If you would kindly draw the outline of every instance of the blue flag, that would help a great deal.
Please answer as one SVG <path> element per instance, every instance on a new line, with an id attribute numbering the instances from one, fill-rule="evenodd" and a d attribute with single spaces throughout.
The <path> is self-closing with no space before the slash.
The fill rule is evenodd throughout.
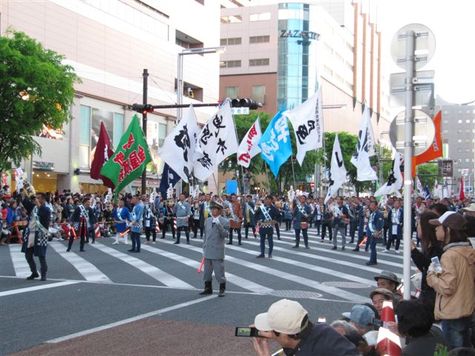
<path id="1" fill-rule="evenodd" d="M 162 175 L 159 189 L 162 199 L 167 199 L 167 191 L 170 185 L 171 184 L 173 188 L 180 179 L 180 176 L 174 171 L 169 166 L 167 163 L 165 163 Z"/>
<path id="2" fill-rule="evenodd" d="M 270 122 L 266 130 L 263 134 L 259 142 L 259 146 L 261 149 L 261 155 L 264 161 L 266 161 L 274 175 L 277 176 L 281 165 L 287 161 L 287 159 L 291 156 L 292 152 L 289 128 L 286 117 L 282 115 L 282 111 L 279 111 Z"/>
<path id="3" fill-rule="evenodd" d="M 429 199 L 433 199 L 432 198 L 428 185 L 427 185 L 424 187 L 423 194 L 425 200 Z"/>

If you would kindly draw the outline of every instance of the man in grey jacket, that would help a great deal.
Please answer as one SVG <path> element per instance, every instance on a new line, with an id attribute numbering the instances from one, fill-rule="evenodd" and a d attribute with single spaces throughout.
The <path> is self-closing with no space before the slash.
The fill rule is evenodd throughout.
<path id="1" fill-rule="evenodd" d="M 204 235 L 203 249 L 204 267 L 204 277 L 203 277 L 205 286 L 203 292 L 199 293 L 202 295 L 209 295 L 213 293 L 212 286 L 212 274 L 214 270 L 215 277 L 220 286 L 218 296 L 222 298 L 225 294 L 225 283 L 226 283 L 224 266 L 225 246 L 225 241 L 228 237 L 229 233 L 229 220 L 221 216 L 223 206 L 215 201 L 210 204 L 211 212 L 211 216 L 206 219 L 204 225 L 205 234 Z"/>

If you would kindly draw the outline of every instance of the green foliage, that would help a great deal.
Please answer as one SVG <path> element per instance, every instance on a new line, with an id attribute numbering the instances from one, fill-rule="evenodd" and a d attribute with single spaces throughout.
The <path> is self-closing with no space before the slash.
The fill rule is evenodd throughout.
<path id="1" fill-rule="evenodd" d="M 38 133 L 44 125 L 53 128 L 61 128 L 63 124 L 67 122 L 70 116 L 69 110 L 74 98 L 74 84 L 78 79 L 72 67 L 61 63 L 63 57 L 53 51 L 44 49 L 40 43 L 21 32 L 8 31 L 6 35 L 0 37 L 0 166 L 0 171 L 8 169 L 12 162 L 18 164 L 24 158 L 34 153 L 41 153 L 41 148 L 32 136 Z"/>
<path id="2" fill-rule="evenodd" d="M 423 187 L 428 186 L 430 190 L 431 190 L 435 183 L 435 180 L 438 179 L 438 167 L 437 163 L 425 163 L 427 164 L 422 164 L 417 166 L 417 174 L 420 180 Z"/>

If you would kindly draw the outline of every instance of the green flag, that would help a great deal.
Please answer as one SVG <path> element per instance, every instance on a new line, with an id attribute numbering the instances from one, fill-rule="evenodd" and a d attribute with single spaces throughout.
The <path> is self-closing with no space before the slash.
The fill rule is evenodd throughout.
<path id="1" fill-rule="evenodd" d="M 147 143 L 142 130 L 139 124 L 139 120 L 135 114 L 128 128 L 122 137 L 118 146 L 115 152 L 103 166 L 100 172 L 101 175 L 110 179 L 115 185 L 114 195 L 116 195 L 131 182 L 142 175 L 147 163 L 151 161 L 151 157 Z"/>

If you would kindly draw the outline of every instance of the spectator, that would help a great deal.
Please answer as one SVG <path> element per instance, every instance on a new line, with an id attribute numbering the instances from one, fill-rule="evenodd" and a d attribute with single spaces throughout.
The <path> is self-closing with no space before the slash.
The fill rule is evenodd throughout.
<path id="1" fill-rule="evenodd" d="M 443 336 L 439 328 L 433 325 L 434 319 L 432 311 L 429 306 L 422 304 L 420 301 L 414 300 L 408 301 L 401 301 L 396 309 L 396 313 L 398 322 L 398 330 L 400 335 L 406 337 L 406 345 L 403 349 L 403 355 L 412 356 L 430 356 L 434 355 L 437 345 L 446 345 Z"/>
<path id="2" fill-rule="evenodd" d="M 377 354 L 374 347 L 369 345 L 366 340 L 359 334 L 355 327 L 348 322 L 343 320 L 337 320 L 332 322 L 330 326 L 334 328 L 340 335 L 345 336 L 348 340 L 354 344 L 361 355 L 368 356 L 376 356 Z"/>
<path id="3" fill-rule="evenodd" d="M 475 251 L 467 241 L 466 226 L 466 220 L 462 215 L 452 212 L 447 212 L 438 218 L 428 221 L 437 226 L 436 231 L 437 238 L 446 244 L 440 261 L 441 270 L 437 269 L 433 262 L 429 267 L 427 277 L 427 282 L 436 292 L 436 299 L 434 312 L 436 320 L 441 320 L 442 329 L 449 348 L 466 347 L 471 346 L 470 337 L 470 331 L 472 316 L 475 310 Z"/>
<path id="4" fill-rule="evenodd" d="M 383 302 L 386 301 L 390 301 L 394 303 L 394 295 L 392 292 L 385 288 L 377 288 L 370 293 L 370 298 L 372 302 L 372 304 L 376 310 L 378 314 L 374 316 L 378 317 L 380 315 L 383 307 Z"/>
<path id="5" fill-rule="evenodd" d="M 417 232 L 420 237 L 422 250 L 420 252 L 416 247 L 416 246 L 412 241 L 411 253 L 411 257 L 414 263 L 421 272 L 422 273 L 421 286 L 421 292 L 419 298 L 424 304 L 429 304 L 433 310 L 435 303 L 435 292 L 427 283 L 427 272 L 431 262 L 431 258 L 436 257 L 440 258 L 442 254 L 443 250 L 442 251 L 443 246 L 441 242 L 437 240 L 435 226 L 428 222 L 432 219 L 436 219 L 439 215 L 432 211 L 426 211 L 421 214 L 419 224 L 417 227 Z"/>
<path id="6" fill-rule="evenodd" d="M 286 355 L 294 355 L 298 356 L 309 355 L 330 355 L 334 356 L 345 355 L 359 355 L 354 345 L 344 337 L 337 333 L 333 328 L 328 325 L 321 323 L 314 324 L 309 321 L 308 312 L 297 302 L 286 299 L 282 299 L 270 306 L 268 312 L 257 315 L 255 319 L 255 326 L 259 331 L 261 337 L 253 338 L 253 344 L 257 355 L 262 356 L 268 356 L 271 354 L 268 341 L 271 339 L 279 343 L 283 348 Z"/>
<path id="7" fill-rule="evenodd" d="M 397 287 L 400 283 L 397 276 L 393 273 L 388 271 L 380 271 L 382 272 L 378 275 L 374 277 L 374 278 L 377 283 L 377 287 L 380 288 L 384 288 L 392 292 L 392 293 L 396 293 L 397 291 Z"/>

